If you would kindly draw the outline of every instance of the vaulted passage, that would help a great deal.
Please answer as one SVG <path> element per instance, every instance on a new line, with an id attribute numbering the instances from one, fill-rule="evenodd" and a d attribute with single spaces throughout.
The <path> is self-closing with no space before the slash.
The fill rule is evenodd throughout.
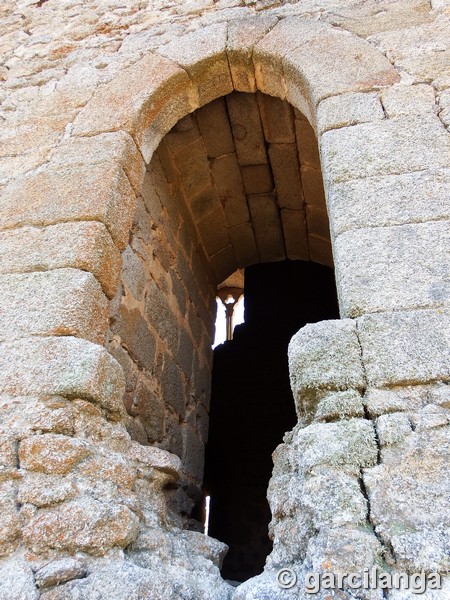
<path id="1" fill-rule="evenodd" d="M 181 457 L 182 476 L 169 502 L 174 522 L 181 527 L 200 530 L 198 509 L 204 496 L 204 450 L 209 438 L 206 484 L 213 497 L 211 533 L 231 546 L 224 574 L 240 581 L 260 571 L 271 546 L 266 533 L 270 517 L 265 496 L 272 467 L 271 454 L 295 422 L 294 405 L 287 372 L 287 347 L 290 337 L 305 323 L 338 317 L 330 238 L 317 143 L 313 129 L 303 115 L 286 102 L 263 94 L 234 93 L 216 100 L 183 118 L 162 140 L 146 172 L 127 249 L 123 252 L 122 284 L 111 305 L 111 329 L 108 348 L 126 372 L 126 426 L 133 439 L 144 445 L 156 445 Z M 234 341 L 217 350 L 214 363 L 212 411 L 209 423 L 211 377 L 217 286 L 238 269 L 245 269 L 246 324 L 239 329 Z"/>
<path id="2" fill-rule="evenodd" d="M 305 324 L 339 317 L 333 271 L 329 268 L 309 262 L 299 261 L 285 261 L 276 263 L 256 265 L 245 269 L 245 324 L 236 327 L 233 339 L 216 348 L 214 355 L 209 439 L 206 449 L 204 489 L 212 496 L 210 534 L 227 543 L 230 549 L 221 572 L 226 579 L 242 581 L 261 572 L 266 558 L 271 550 L 268 527 L 271 516 L 266 497 L 267 487 L 273 467 L 271 454 L 282 440 L 285 433 L 293 428 L 297 420 L 288 376 L 287 349 L 291 336 Z"/>

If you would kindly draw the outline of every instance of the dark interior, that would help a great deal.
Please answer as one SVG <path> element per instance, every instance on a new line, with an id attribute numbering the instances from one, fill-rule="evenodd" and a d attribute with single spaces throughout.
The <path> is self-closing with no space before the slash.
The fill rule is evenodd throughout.
<path id="1" fill-rule="evenodd" d="M 289 383 L 287 349 L 291 336 L 305 324 L 339 317 L 333 269 L 310 262 L 298 261 L 285 261 L 274 263 L 258 264 L 245 269 L 245 323 L 235 328 L 234 339 L 216 347 L 214 355 L 209 441 L 207 445 L 204 483 L 205 493 L 211 495 L 210 535 L 225 542 L 230 548 L 222 569 L 223 578 L 237 581 L 243 581 L 260 573 L 263 569 L 266 557 L 271 551 L 271 542 L 268 537 L 268 525 L 271 518 L 266 493 L 272 469 L 272 453 L 283 437 L 296 423 L 294 403 Z"/>

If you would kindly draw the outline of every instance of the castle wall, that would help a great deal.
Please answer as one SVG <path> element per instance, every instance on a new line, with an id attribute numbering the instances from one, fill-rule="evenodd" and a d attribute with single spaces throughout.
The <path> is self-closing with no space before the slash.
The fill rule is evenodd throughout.
<path id="1" fill-rule="evenodd" d="M 2 149 L 0 159 L 0 297 L 1 515 L 0 598 L 116 597 L 229 598 L 233 590 L 218 577 L 223 547 L 216 541 L 177 528 L 183 523 L 167 504 L 178 477 L 199 480 L 199 465 L 186 469 L 186 447 L 180 447 L 184 465 L 174 456 L 180 429 L 167 436 L 153 416 L 159 411 L 168 425 L 183 412 L 162 407 L 164 374 L 158 375 L 161 364 L 172 365 L 188 407 L 207 403 L 207 383 L 193 383 L 194 400 L 187 399 L 189 339 L 200 349 L 196 359 L 207 373 L 214 295 L 206 267 L 191 273 L 186 242 L 174 240 L 176 212 L 170 212 L 171 195 L 164 196 L 159 232 L 146 230 L 139 216 L 151 210 L 145 184 L 155 187 L 155 173 L 145 174 L 163 137 L 187 114 L 231 92 L 261 92 L 285 100 L 308 119 L 318 138 L 342 320 L 302 330 L 291 346 L 291 376 L 301 423 L 275 457 L 275 470 L 270 489 L 276 550 L 263 577 L 238 589 L 234 598 L 255 598 L 258 592 L 284 594 L 275 586 L 276 569 L 285 562 L 299 569 L 367 566 L 382 561 L 396 569 L 448 569 L 446 514 L 441 503 L 448 428 L 449 335 L 448 331 L 449 277 L 449 32 L 447 0 L 370 3 L 252 2 L 132 3 L 128 6 L 45 2 L 2 3 Z M 322 484 L 336 490 L 342 484 L 351 497 L 331 506 L 343 518 L 336 520 L 310 506 Z M 183 319 L 174 287 L 181 286 L 181 301 L 200 293 L 200 342 L 191 317 Z M 184 275 L 162 265 L 168 247 L 189 265 Z M 154 404 L 148 419 L 139 407 L 139 390 L 146 386 Z M 199 440 L 199 423 L 189 423 L 183 429 Z M 154 287 L 146 305 L 141 288 Z M 291 508 L 283 493 L 286 488 L 294 493 Z M 179 339 L 169 339 L 177 322 Z M 142 340 L 152 352 L 140 352 Z"/>

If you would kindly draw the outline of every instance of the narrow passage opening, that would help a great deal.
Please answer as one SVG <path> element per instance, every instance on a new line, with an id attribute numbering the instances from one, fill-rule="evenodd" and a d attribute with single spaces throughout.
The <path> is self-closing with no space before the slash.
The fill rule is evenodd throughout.
<path id="1" fill-rule="evenodd" d="M 211 497 L 209 534 L 227 543 L 230 548 L 222 569 L 223 577 L 230 580 L 243 581 L 262 572 L 267 555 L 272 551 L 267 529 L 271 518 L 266 492 L 273 466 L 271 455 L 284 436 L 296 423 L 294 403 L 289 382 L 287 352 L 289 340 L 304 324 L 339 317 L 333 269 L 311 262 L 287 261 L 254 265 L 245 269 L 245 322 L 235 328 L 233 339 L 216 347 L 214 353 L 209 432 L 209 440 L 206 447 L 204 489 Z"/>

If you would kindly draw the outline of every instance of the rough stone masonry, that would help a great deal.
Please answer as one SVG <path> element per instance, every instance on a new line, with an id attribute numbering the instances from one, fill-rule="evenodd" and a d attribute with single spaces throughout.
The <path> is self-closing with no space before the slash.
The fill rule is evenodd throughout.
<path id="1" fill-rule="evenodd" d="M 450 0 L 146 0 L 112 1 L 4 0 L 0 8 L 0 413 L 0 599 L 275 600 L 306 597 L 302 579 L 308 571 L 357 571 L 374 566 L 395 572 L 439 572 L 444 587 L 421 596 L 427 600 L 450 597 L 449 427 L 450 411 Z M 274 452 L 274 469 L 268 492 L 274 548 L 263 573 L 235 588 L 219 577 L 225 545 L 194 530 L 190 511 L 199 498 L 207 436 L 216 286 L 239 267 L 289 258 L 314 261 L 335 267 L 341 319 L 306 326 L 292 338 L 288 359 L 299 422 Z M 294 568 L 300 577 L 296 589 L 283 591 L 275 581 L 280 567 Z M 404 600 L 414 597 L 409 591 L 359 591 L 357 598 Z M 353 598 L 345 588 L 336 597 Z"/>

